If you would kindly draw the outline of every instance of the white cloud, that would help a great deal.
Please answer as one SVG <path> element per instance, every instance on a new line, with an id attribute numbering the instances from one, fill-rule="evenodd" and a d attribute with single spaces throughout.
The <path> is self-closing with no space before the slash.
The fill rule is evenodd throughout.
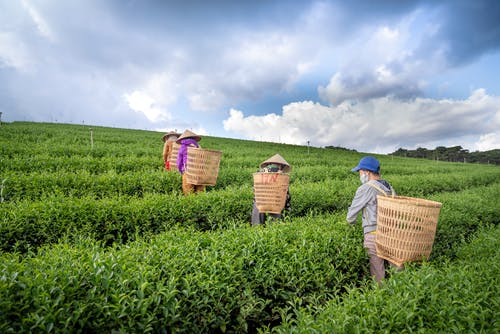
<path id="1" fill-rule="evenodd" d="M 124 94 L 124 97 L 130 109 L 146 116 L 148 120 L 154 123 L 169 121 L 173 118 L 171 114 L 168 110 L 168 107 L 177 101 L 178 88 L 175 82 L 175 78 L 170 74 L 166 72 L 159 72 L 148 75 L 138 75 L 141 77 L 142 85 L 129 94 Z M 134 71 L 139 71 L 138 69 L 134 69 Z"/>
<path id="2" fill-rule="evenodd" d="M 28 12 L 30 16 L 35 24 L 40 35 L 49 40 L 53 42 L 56 40 L 55 35 L 53 31 L 45 19 L 35 7 L 27 0 L 22 0 L 22 5 Z"/>
<path id="3" fill-rule="evenodd" d="M 166 72 L 153 73 L 144 86 L 143 90 L 157 103 L 165 106 L 173 104 L 177 101 L 178 91 L 179 90 L 176 83 L 176 78 L 172 75 Z"/>
<path id="4" fill-rule="evenodd" d="M 487 134 L 480 136 L 479 140 L 475 145 L 475 150 L 481 151 L 485 151 L 495 149 L 500 149 L 500 131 L 496 132 L 488 133 Z"/>
<path id="5" fill-rule="evenodd" d="M 0 68 L 5 67 L 11 67 L 21 71 L 27 70 L 32 64 L 32 60 L 30 55 L 29 50 L 25 43 L 12 33 L 4 32 L 0 32 Z"/>
<path id="6" fill-rule="evenodd" d="M 197 93 L 188 93 L 188 98 L 190 103 L 190 107 L 194 110 L 207 112 L 216 110 L 225 103 L 226 97 L 221 94 L 222 92 L 207 87 L 202 90 L 199 86 Z"/>
<path id="7" fill-rule="evenodd" d="M 312 145 L 319 146 L 333 145 L 356 149 L 362 151 L 372 151 L 386 153 L 391 152 L 400 147 L 410 148 L 417 144 L 426 143 L 452 138 L 457 139 L 483 135 L 480 143 L 487 145 L 495 145 L 496 136 L 484 135 L 494 132 L 500 127 L 500 97 L 488 96 L 484 90 L 476 90 L 467 100 L 439 100 L 419 98 L 409 101 L 405 101 L 388 97 L 372 99 L 364 102 L 354 103 L 344 102 L 338 106 L 330 107 L 308 101 L 292 103 L 283 107 L 282 115 L 270 114 L 262 116 L 251 116 L 245 117 L 241 111 L 232 109 L 228 118 L 223 122 L 225 130 L 234 132 L 249 139 L 282 142 L 293 144 L 305 144 L 309 139 Z"/>
<path id="8" fill-rule="evenodd" d="M 252 116 L 244 117 L 242 112 L 231 108 L 229 118 L 223 121 L 224 128 L 225 130 L 234 132 L 254 140 L 292 143 L 296 143 L 295 138 L 291 137 L 290 129 L 287 131 L 275 131 L 280 128 L 288 121 L 283 117 L 273 113 L 262 116 Z"/>
<path id="9" fill-rule="evenodd" d="M 152 122 L 156 122 L 165 120 L 169 120 L 170 116 L 166 111 L 159 107 L 155 106 L 155 100 L 145 93 L 140 91 L 135 91 L 130 94 L 125 94 L 124 96 L 130 108 L 135 111 L 143 114 Z"/>

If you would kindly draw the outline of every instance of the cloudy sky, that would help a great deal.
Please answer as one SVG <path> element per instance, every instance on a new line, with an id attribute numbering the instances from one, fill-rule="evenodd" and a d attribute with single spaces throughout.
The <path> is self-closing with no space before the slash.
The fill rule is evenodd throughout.
<path id="1" fill-rule="evenodd" d="M 425 1 L 379 0 L 270 1 L 198 0 L 161 1 L 145 0 L 0 0 L 0 109 L 2 121 L 38 121 L 97 125 L 160 131 L 189 129 L 204 135 L 317 146 L 340 146 L 365 152 L 390 153 L 401 147 L 408 148 L 460 145 L 472 151 L 500 148 L 500 1 L 464 0 Z"/>

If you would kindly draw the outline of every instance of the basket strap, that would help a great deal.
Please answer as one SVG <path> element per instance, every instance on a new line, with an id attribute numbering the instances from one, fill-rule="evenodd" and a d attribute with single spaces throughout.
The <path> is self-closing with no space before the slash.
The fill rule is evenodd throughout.
<path id="1" fill-rule="evenodd" d="M 368 185 L 374 188 L 379 191 L 379 192 L 385 196 L 388 196 L 386 192 L 380 187 L 374 183 L 370 182 L 369 181 Z M 392 185 L 390 188 L 392 197 L 396 196 L 395 195 L 394 191 L 392 187 Z"/>

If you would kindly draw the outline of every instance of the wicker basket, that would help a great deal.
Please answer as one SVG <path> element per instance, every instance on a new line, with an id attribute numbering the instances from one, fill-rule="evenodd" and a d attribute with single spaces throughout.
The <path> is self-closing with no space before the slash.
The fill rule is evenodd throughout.
<path id="1" fill-rule="evenodd" d="M 185 173 L 187 182 L 191 184 L 200 185 L 215 185 L 217 180 L 219 169 L 220 159 L 223 152 L 212 150 L 190 147 L 189 146 L 187 152 L 188 152 L 186 169 Z"/>
<path id="2" fill-rule="evenodd" d="M 377 255 L 399 266 L 403 265 L 405 262 L 420 261 L 428 258 L 432 250 L 439 215 L 442 204 L 438 202 L 417 198 L 398 196 L 393 197 L 377 195 L 377 222 L 376 245 Z"/>
<path id="3" fill-rule="evenodd" d="M 266 173 L 258 172 L 253 174 L 254 182 L 254 193 L 256 205 L 260 213 L 272 213 L 279 214 L 284 209 L 289 183 L 289 175 L 281 173 Z"/>
<path id="4" fill-rule="evenodd" d="M 174 170 L 178 170 L 176 162 L 177 160 L 178 153 L 180 146 L 181 145 L 175 142 L 174 142 L 172 146 L 172 151 L 168 160 L 170 163 L 170 168 Z"/>

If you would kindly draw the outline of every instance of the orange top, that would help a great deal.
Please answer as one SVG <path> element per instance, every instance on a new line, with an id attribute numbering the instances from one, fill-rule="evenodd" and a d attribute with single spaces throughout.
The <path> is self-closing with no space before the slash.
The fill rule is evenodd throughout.
<path id="1" fill-rule="evenodd" d="M 164 143 L 163 154 L 163 159 L 165 162 L 168 161 L 172 152 L 172 148 L 174 141 L 168 141 L 168 140 Z"/>

